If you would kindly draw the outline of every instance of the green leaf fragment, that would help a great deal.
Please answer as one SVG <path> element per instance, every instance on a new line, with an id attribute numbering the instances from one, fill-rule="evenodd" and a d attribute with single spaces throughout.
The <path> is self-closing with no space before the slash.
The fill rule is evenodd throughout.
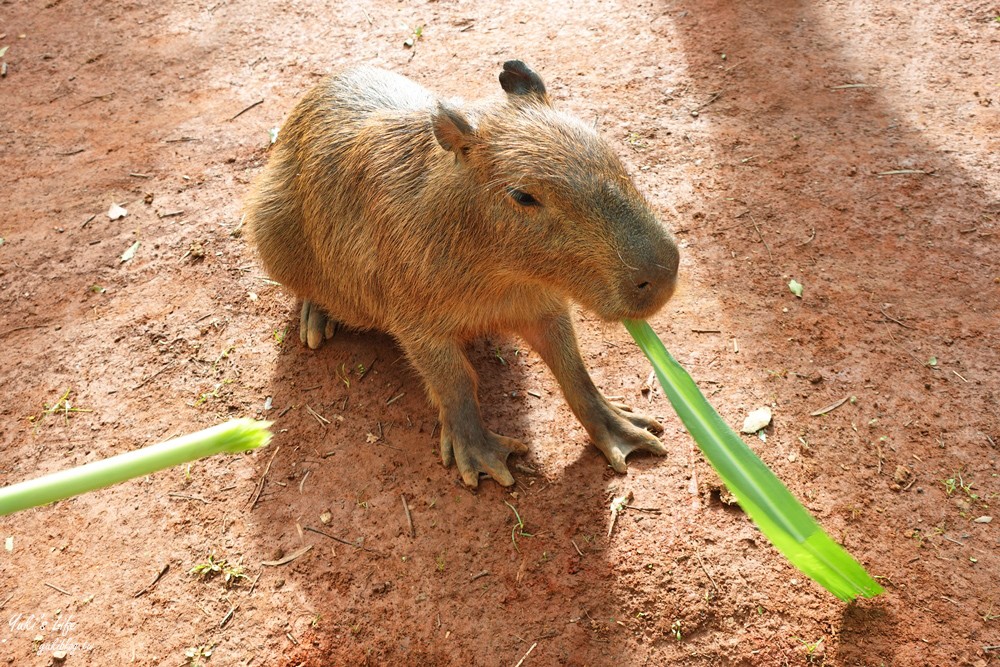
<path id="1" fill-rule="evenodd" d="M 788 284 L 790 290 L 797 298 L 802 298 L 803 290 L 803 285 L 794 279 L 791 279 Z"/>
<path id="2" fill-rule="evenodd" d="M 61 471 L 6 487 L 0 488 L 0 516 L 26 509 L 47 504 L 134 478 L 148 475 L 159 470 L 220 453 L 238 453 L 266 445 L 270 440 L 269 423 L 248 419 L 236 419 L 198 432 L 74 468 Z"/>
<path id="3" fill-rule="evenodd" d="M 840 546 L 827 535 L 810 514 L 775 475 L 722 419 L 704 397 L 690 376 L 672 357 L 647 323 L 639 320 L 624 320 L 624 325 L 651 362 L 665 392 L 678 415 L 706 458 L 746 513 L 789 561 L 841 600 L 849 601 L 858 596 L 872 597 L 882 592 L 882 587 Z"/>

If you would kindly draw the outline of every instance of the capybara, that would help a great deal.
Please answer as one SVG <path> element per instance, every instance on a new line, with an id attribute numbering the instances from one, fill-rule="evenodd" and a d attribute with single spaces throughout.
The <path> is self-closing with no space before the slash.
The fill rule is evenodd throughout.
<path id="1" fill-rule="evenodd" d="M 475 488 L 483 472 L 508 487 L 514 480 L 507 466 L 508 454 L 527 452 L 523 443 L 492 432 L 483 424 L 477 394 L 477 377 L 463 349 L 468 340 L 490 333 L 511 332 L 520 335 L 552 369 L 572 410 L 616 472 L 625 473 L 627 455 L 637 448 L 665 455 L 664 445 L 648 430 L 660 431 L 658 422 L 607 400 L 593 384 L 578 350 L 569 305 L 573 300 L 606 321 L 647 317 L 658 311 L 674 292 L 679 254 L 671 235 L 657 220 L 610 147 L 590 126 L 553 108 L 542 79 L 521 61 L 506 61 L 499 76 L 503 95 L 469 104 L 443 99 L 403 76 L 371 67 L 354 67 L 326 79 L 301 98 L 284 125 L 247 203 L 247 223 L 267 272 L 303 300 L 299 335 L 313 349 L 340 324 L 357 329 L 379 329 L 392 335 L 420 374 L 439 412 L 441 456 L 446 467 L 455 461 L 464 483 Z"/>

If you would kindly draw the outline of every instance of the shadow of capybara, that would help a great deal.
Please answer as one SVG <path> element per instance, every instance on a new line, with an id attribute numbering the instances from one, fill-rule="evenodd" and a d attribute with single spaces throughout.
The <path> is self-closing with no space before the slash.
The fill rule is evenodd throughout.
<path id="1" fill-rule="evenodd" d="M 454 460 L 466 485 L 476 487 L 482 472 L 506 486 L 514 484 L 506 463 L 509 454 L 526 452 L 524 443 L 488 431 L 480 416 L 476 375 L 463 349 L 468 340 L 489 333 L 516 332 L 541 355 L 556 377 L 573 412 L 617 472 L 626 472 L 625 456 L 637 448 L 664 455 L 664 445 L 646 429 L 659 430 L 656 421 L 609 402 L 592 383 L 578 350 L 568 305 L 572 299 L 606 320 L 649 317 L 663 306 L 674 292 L 679 253 L 668 231 L 655 218 L 611 149 L 587 124 L 553 109 L 541 77 L 519 61 L 508 61 L 499 77 L 504 96 L 468 104 L 443 100 L 403 76 L 366 66 L 350 69 L 325 80 L 301 99 L 285 124 L 247 203 L 247 223 L 268 273 L 304 300 L 299 335 L 313 349 L 332 334 L 335 322 L 357 329 L 380 329 L 395 337 L 420 375 L 440 413 L 442 458 L 446 466 Z"/>

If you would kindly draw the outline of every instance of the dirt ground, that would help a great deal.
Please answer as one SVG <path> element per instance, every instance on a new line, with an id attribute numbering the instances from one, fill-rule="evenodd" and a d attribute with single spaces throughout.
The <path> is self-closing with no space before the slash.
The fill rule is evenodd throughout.
<path id="1" fill-rule="evenodd" d="M 241 415 L 275 420 L 273 445 L 251 455 L 211 459 L 0 520 L 0 665 L 49 665 L 61 649 L 67 665 L 971 665 L 1000 665 L 1000 407 L 1000 7 L 994 2 L 596 2 L 336 2 L 2 0 L 0 9 L 0 174 L 0 383 L 0 485 L 91 461 Z M 772 405 L 775 423 L 752 446 L 820 520 L 887 588 L 879 598 L 845 606 L 789 566 L 737 508 L 720 501 L 719 482 L 685 434 L 661 391 L 643 392 L 650 368 L 623 329 L 580 311 L 577 320 L 584 355 L 598 385 L 664 421 L 668 458 L 633 457 L 627 476 L 613 474 L 570 413 L 548 369 L 520 340 L 497 337 L 473 345 L 487 424 L 531 444 L 512 493 L 489 481 L 471 494 L 437 456 L 436 415 L 397 346 L 385 335 L 343 334 L 314 353 L 298 344 L 295 299 L 267 280 L 239 228 L 241 201 L 266 157 L 270 131 L 319 77 L 342 65 L 364 62 L 392 68 L 450 96 L 497 94 L 500 64 L 516 56 L 540 71 L 557 105 L 593 122 L 614 145 L 682 247 L 683 288 L 652 324 L 731 425 L 760 405 Z M 244 569 L 234 585 L 189 573 L 210 556 Z M 609 499 L 631 490 L 640 509 L 624 512 L 609 538 Z M 123 219 L 108 218 L 112 203 L 128 209 Z M 786 286 L 791 278 L 805 286 L 800 300 Z M 810 413 L 848 398 L 822 417 Z"/>

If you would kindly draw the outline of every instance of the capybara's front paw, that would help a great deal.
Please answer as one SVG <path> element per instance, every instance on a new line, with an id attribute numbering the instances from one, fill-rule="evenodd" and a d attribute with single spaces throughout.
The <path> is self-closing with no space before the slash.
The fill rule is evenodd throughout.
<path id="1" fill-rule="evenodd" d="M 507 488 L 515 483 L 506 463 L 510 453 L 523 454 L 527 452 L 527 446 L 520 441 L 485 430 L 478 435 L 471 435 L 460 436 L 457 430 L 442 425 L 441 454 L 444 465 L 449 466 L 455 461 L 465 484 L 472 488 L 477 488 L 480 474 L 486 474 Z"/>
<path id="2" fill-rule="evenodd" d="M 606 412 L 591 434 L 594 444 L 602 451 L 612 467 L 617 473 L 624 474 L 627 470 L 626 457 L 635 450 L 647 451 L 660 456 L 666 455 L 667 451 L 664 445 L 651 431 L 662 432 L 664 428 L 655 420 L 642 414 L 632 412 L 628 406 L 617 403 L 610 403 Z"/>

